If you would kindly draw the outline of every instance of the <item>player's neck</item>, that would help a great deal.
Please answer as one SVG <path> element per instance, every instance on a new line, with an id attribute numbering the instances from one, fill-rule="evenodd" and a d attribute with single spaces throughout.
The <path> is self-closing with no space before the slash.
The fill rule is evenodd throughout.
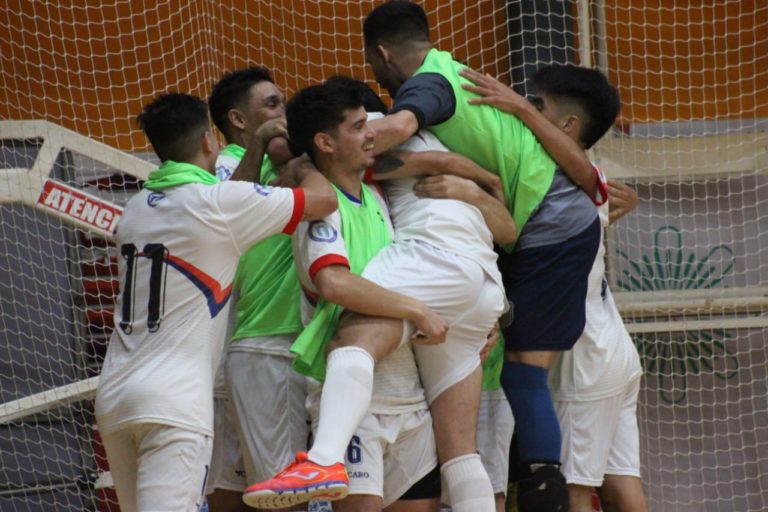
<path id="1" fill-rule="evenodd" d="M 187 163 L 194 165 L 210 173 L 215 175 L 215 161 L 210 157 L 202 152 L 198 152 L 196 155 L 186 162 Z"/>
<path id="2" fill-rule="evenodd" d="M 234 133 L 230 141 L 228 138 L 227 143 L 230 144 L 234 144 L 239 146 L 243 148 L 248 148 L 248 135 L 243 131 L 239 131 Z"/>
<path id="3" fill-rule="evenodd" d="M 362 170 L 354 168 L 348 165 L 345 165 L 345 161 L 336 159 L 331 156 L 320 154 L 315 158 L 315 163 L 319 171 L 333 184 L 347 193 L 359 198 L 361 194 L 361 180 Z"/>
<path id="4" fill-rule="evenodd" d="M 399 60 L 398 66 L 403 82 L 415 74 L 415 73 L 422 65 L 427 55 L 431 49 L 431 45 L 424 44 L 404 54 Z"/>
<path id="5" fill-rule="evenodd" d="M 362 193 L 361 173 L 359 172 L 351 173 L 345 172 L 342 172 L 326 176 L 334 185 L 348 194 L 360 199 Z"/>

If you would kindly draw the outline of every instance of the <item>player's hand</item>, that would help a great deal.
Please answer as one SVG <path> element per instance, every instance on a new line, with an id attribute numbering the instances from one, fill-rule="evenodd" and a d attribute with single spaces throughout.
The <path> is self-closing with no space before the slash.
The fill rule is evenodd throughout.
<path id="1" fill-rule="evenodd" d="M 414 192 L 416 196 L 440 199 L 453 199 L 468 202 L 471 194 L 479 190 L 479 186 L 474 182 L 470 180 L 456 176 L 444 174 L 443 175 L 429 176 L 420 179 L 414 187 Z"/>
<path id="2" fill-rule="evenodd" d="M 291 153 L 288 141 L 284 136 L 276 136 L 269 141 L 266 148 L 266 153 L 271 161 L 276 167 L 284 164 L 294 158 L 294 155 Z"/>
<path id="3" fill-rule="evenodd" d="M 482 74 L 469 68 L 464 68 L 458 73 L 463 77 L 473 83 L 471 84 L 462 83 L 462 88 L 473 93 L 478 94 L 481 98 L 473 98 L 467 102 L 473 105 L 489 105 L 511 114 L 517 114 L 523 109 L 529 107 L 527 100 L 522 96 L 517 93 L 511 88 L 491 76 Z"/>
<path id="4" fill-rule="evenodd" d="M 273 139 L 277 137 L 288 138 L 287 125 L 286 117 L 278 117 L 264 122 L 254 133 L 252 137 L 258 141 L 264 149 L 266 148 L 268 143 Z"/>
<path id="5" fill-rule="evenodd" d="M 439 344 L 444 342 L 448 331 L 448 325 L 441 317 L 425 306 L 423 306 L 422 310 L 417 318 L 413 319 L 416 327 L 416 332 L 412 338 L 412 342 L 420 344 L 431 345 Z"/>
<path id="6" fill-rule="evenodd" d="M 607 180 L 609 199 L 609 223 L 613 223 L 636 208 L 638 203 L 638 196 L 636 191 L 631 187 L 619 181 L 613 180 Z"/>
<path id="7" fill-rule="evenodd" d="M 487 336 L 487 340 L 485 346 L 481 349 L 480 356 L 481 363 L 484 363 L 488 357 L 498 341 L 500 337 L 500 326 L 499 322 L 496 322 L 489 334 Z"/>
<path id="8" fill-rule="evenodd" d="M 503 193 L 501 179 L 496 175 L 489 173 L 488 174 L 486 182 L 481 184 L 484 190 L 498 200 L 503 204 L 505 204 L 504 194 Z"/>
<path id="9" fill-rule="evenodd" d="M 297 187 L 306 176 L 307 173 L 313 171 L 317 172 L 309 157 L 305 154 L 290 160 L 280 167 L 278 177 L 270 182 L 271 186 L 292 187 Z"/>

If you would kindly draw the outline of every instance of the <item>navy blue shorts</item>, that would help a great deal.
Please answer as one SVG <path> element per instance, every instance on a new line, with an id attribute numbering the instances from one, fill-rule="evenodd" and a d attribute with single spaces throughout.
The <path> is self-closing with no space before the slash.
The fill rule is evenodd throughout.
<path id="1" fill-rule="evenodd" d="M 510 254 L 500 250 L 499 265 L 508 299 L 513 307 L 513 322 L 502 330 L 507 351 L 570 350 L 583 332 L 585 324 L 585 304 L 589 275 L 600 244 L 601 229 L 598 217 L 595 221 L 579 234 L 561 243 L 514 251 Z"/>

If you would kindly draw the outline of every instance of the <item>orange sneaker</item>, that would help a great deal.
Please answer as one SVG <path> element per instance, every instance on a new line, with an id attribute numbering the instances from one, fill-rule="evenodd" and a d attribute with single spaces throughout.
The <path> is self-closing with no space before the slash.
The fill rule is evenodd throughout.
<path id="1" fill-rule="evenodd" d="M 277 509 L 289 507 L 315 499 L 324 499 L 330 501 L 340 500 L 347 496 L 349 480 L 343 463 L 337 463 L 330 466 L 322 466 L 308 460 L 306 452 L 298 452 L 296 460 L 270 480 L 252 485 L 245 490 L 243 496 L 243 502 L 251 507 L 265 509 Z"/>

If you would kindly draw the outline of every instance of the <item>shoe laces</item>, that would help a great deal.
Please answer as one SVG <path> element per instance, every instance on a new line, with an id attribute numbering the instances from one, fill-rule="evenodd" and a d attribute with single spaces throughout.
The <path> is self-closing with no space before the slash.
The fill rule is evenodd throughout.
<path id="1" fill-rule="evenodd" d="M 277 474 L 275 478 L 278 478 L 282 476 L 295 470 L 296 467 L 307 462 L 308 460 L 306 452 L 299 452 L 296 456 L 295 460 L 289 464 L 281 471 Z"/>

